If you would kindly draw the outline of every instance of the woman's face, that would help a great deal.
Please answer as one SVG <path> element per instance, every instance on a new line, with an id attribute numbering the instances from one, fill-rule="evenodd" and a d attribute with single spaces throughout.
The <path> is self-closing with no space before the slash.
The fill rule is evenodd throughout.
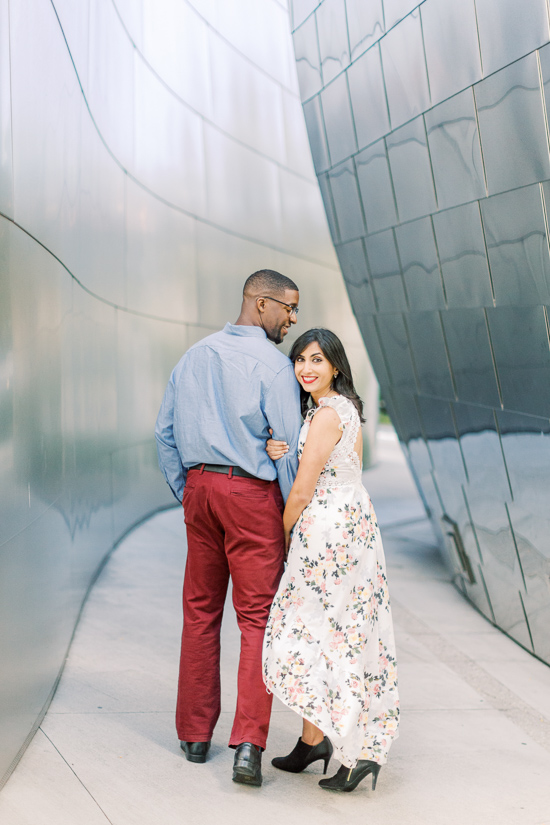
<path id="1" fill-rule="evenodd" d="M 330 391 L 335 371 L 333 366 L 324 355 L 318 343 L 314 342 L 306 347 L 296 359 L 294 364 L 295 374 L 298 381 L 304 390 L 311 393 L 314 398 L 320 398 Z"/>

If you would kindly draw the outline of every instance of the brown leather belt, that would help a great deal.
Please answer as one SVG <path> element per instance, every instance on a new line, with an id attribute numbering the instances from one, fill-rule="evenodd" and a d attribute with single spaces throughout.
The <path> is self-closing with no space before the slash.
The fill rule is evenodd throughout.
<path id="1" fill-rule="evenodd" d="M 189 467 L 188 470 L 196 470 L 226 474 L 230 476 L 235 476 L 260 480 L 255 476 L 238 466 L 212 464 L 208 464 L 199 464 Z"/>

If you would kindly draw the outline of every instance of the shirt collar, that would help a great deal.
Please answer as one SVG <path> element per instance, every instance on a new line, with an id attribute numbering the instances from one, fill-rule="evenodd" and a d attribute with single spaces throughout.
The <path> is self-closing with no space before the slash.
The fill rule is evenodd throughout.
<path id="1" fill-rule="evenodd" d="M 222 331 L 227 334 L 245 337 L 260 337 L 265 338 L 267 337 L 265 332 L 260 326 L 235 325 L 227 322 Z"/>

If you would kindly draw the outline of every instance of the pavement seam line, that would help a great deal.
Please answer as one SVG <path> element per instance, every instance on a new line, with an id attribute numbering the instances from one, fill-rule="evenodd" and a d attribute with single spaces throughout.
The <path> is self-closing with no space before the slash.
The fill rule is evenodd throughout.
<path id="1" fill-rule="evenodd" d="M 68 762 L 59 749 L 41 726 L 39 729 L 62 759 L 81 785 L 101 812 L 110 825 L 115 825 L 108 816 L 101 806 L 70 764 Z"/>
<path id="2" fill-rule="evenodd" d="M 550 752 L 550 721 L 533 707 L 524 701 L 475 661 L 426 624 L 397 600 L 391 599 L 393 617 L 396 624 L 412 635 L 424 646 L 471 687 L 497 711 L 504 714 L 508 719 L 519 727 L 541 746 Z"/>

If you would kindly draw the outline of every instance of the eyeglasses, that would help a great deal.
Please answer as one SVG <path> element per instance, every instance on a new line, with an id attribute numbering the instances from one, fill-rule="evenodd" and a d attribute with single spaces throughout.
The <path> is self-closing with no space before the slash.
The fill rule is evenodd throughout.
<path id="1" fill-rule="evenodd" d="M 259 296 L 265 299 L 274 301 L 286 307 L 289 311 L 289 315 L 294 314 L 297 318 L 299 311 L 299 307 L 297 306 L 287 304 L 281 301 L 270 296 Z"/>

